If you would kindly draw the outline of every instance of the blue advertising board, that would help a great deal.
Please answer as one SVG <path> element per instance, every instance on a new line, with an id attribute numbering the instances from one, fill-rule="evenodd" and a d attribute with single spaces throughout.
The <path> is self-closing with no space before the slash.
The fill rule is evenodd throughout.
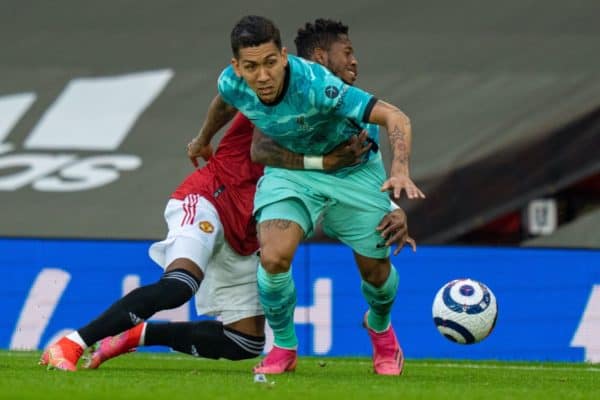
<path id="1" fill-rule="evenodd" d="M 421 246 L 415 254 L 406 249 L 392 261 L 400 273 L 400 286 L 392 317 L 398 337 L 408 358 L 496 359 L 503 360 L 600 361 L 600 250 L 570 250 Z M 0 293 L 3 309 L 0 324 L 0 349 L 41 349 L 60 336 L 87 323 L 117 299 L 134 288 L 157 281 L 163 272 L 147 257 L 148 241 L 109 241 L 0 239 L 0 270 L 4 278 Z M 300 247 L 294 260 L 293 271 L 298 293 L 295 321 L 300 343 L 299 352 L 304 355 L 371 355 L 369 338 L 361 325 L 366 306 L 360 290 L 360 279 L 349 248 L 335 244 L 305 244 Z M 458 345 L 440 336 L 432 321 L 431 308 L 435 293 L 446 282 L 463 276 L 482 281 L 496 294 L 499 310 L 498 322 L 492 334 L 482 342 L 471 345 Z M 191 302 L 179 308 L 158 313 L 153 320 L 197 320 L 194 306 Z"/>

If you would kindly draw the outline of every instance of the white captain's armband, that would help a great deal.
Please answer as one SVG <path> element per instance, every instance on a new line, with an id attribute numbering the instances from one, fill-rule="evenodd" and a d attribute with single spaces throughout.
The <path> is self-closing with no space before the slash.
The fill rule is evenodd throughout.
<path id="1" fill-rule="evenodd" d="M 304 155 L 303 161 L 304 169 L 311 170 L 323 170 L 323 156 L 312 156 Z"/>

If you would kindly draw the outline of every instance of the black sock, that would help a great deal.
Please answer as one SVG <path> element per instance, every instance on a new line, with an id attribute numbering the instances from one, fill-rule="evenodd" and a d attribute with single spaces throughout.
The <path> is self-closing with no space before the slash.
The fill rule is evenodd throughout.
<path id="1" fill-rule="evenodd" d="M 259 337 L 247 335 L 229 328 L 224 327 L 220 321 L 206 321 L 167 323 L 147 323 L 144 339 L 144 345 L 163 345 L 168 346 L 177 351 L 200 357 L 215 359 L 223 358 L 231 360 L 239 360 L 257 357 L 264 350 L 265 336 Z"/>
<path id="2" fill-rule="evenodd" d="M 115 335 L 131 328 L 161 310 L 176 308 L 189 300 L 197 291 L 199 284 L 195 277 L 185 270 L 175 270 L 164 274 L 162 278 L 156 283 L 135 289 L 109 307 L 104 313 L 87 325 L 78 330 L 81 337 L 88 346 L 103 338 Z"/>

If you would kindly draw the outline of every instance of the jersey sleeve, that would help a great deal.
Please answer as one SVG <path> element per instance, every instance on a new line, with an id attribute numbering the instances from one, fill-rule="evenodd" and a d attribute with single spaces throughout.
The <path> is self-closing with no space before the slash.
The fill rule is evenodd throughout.
<path id="1" fill-rule="evenodd" d="M 217 86 L 219 94 L 224 101 L 230 105 L 235 106 L 235 99 L 238 97 L 234 95 L 239 85 L 239 78 L 235 74 L 231 65 L 225 68 L 219 77 L 217 82 Z"/>
<path id="2" fill-rule="evenodd" d="M 373 95 L 363 90 L 345 83 L 336 76 L 327 71 L 320 83 L 315 97 L 320 103 L 320 108 L 327 112 L 331 112 L 339 116 L 367 123 L 371 112 L 377 100 Z"/>

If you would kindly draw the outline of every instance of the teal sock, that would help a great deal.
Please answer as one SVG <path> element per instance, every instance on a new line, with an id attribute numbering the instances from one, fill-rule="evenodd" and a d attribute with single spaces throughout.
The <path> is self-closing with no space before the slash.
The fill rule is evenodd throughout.
<path id="1" fill-rule="evenodd" d="M 376 287 L 365 281 L 362 281 L 361 288 L 363 294 L 369 305 L 369 310 L 367 323 L 369 327 L 377 332 L 382 332 L 386 330 L 390 324 L 392 306 L 397 292 L 399 279 L 396 269 L 391 265 L 390 273 L 386 281 L 380 287 Z"/>
<path id="2" fill-rule="evenodd" d="M 275 274 L 271 274 L 264 270 L 263 265 L 259 265 L 257 275 L 259 299 L 264 310 L 266 318 L 274 334 L 274 344 L 278 347 L 288 349 L 296 349 L 298 344 L 293 319 L 296 302 L 296 292 L 291 272 L 291 267 L 288 272 Z"/>

